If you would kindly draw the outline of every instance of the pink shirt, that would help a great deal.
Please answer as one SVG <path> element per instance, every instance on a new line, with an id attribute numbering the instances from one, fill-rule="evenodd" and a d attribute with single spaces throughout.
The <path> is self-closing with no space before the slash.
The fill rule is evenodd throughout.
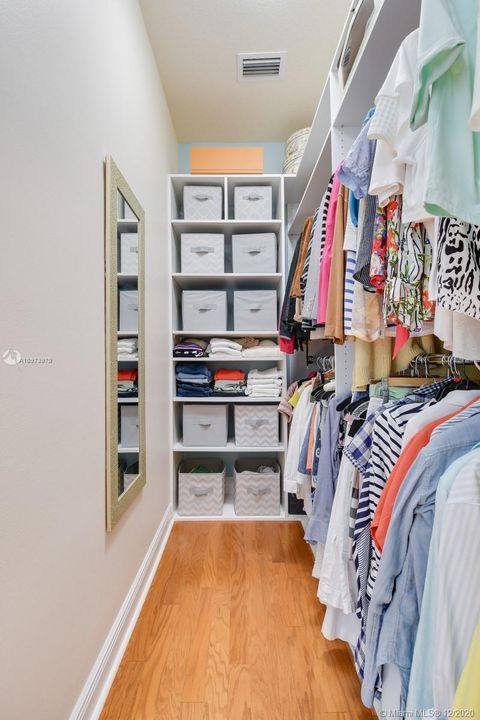
<path id="1" fill-rule="evenodd" d="M 336 170 L 333 182 L 330 202 L 327 213 L 325 242 L 323 254 L 320 266 L 318 299 L 317 320 L 318 324 L 325 323 L 331 267 L 332 257 L 332 250 L 334 235 L 337 203 L 341 184 L 338 175 L 340 165 Z"/>

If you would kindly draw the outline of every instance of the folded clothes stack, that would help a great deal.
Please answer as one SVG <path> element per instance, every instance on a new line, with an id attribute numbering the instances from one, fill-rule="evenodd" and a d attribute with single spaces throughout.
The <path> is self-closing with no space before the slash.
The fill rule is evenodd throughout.
<path id="1" fill-rule="evenodd" d="M 227 338 L 212 338 L 207 348 L 207 351 L 211 359 L 215 359 L 215 357 L 219 357 L 224 358 L 225 356 L 241 358 L 242 350 L 243 349 L 241 344 Z"/>
<path id="2" fill-rule="evenodd" d="M 281 353 L 277 343 L 269 339 L 262 339 L 252 346 L 244 347 L 242 354 L 242 358 L 253 358 L 251 359 L 266 357 L 277 357 L 281 358 Z"/>
<path id="3" fill-rule="evenodd" d="M 248 373 L 246 394 L 252 398 L 259 397 L 280 397 L 282 386 L 282 373 L 277 367 L 273 367 L 263 370 L 253 369 Z"/>
<path id="4" fill-rule="evenodd" d="M 181 363 L 177 365 L 176 370 L 177 395 L 185 397 L 207 397 L 212 395 L 213 391 L 211 386 L 212 380 L 212 374 L 208 367 L 202 363 Z"/>
<path id="5" fill-rule="evenodd" d="M 132 369 L 130 370 L 118 370 L 118 376 L 117 385 L 118 397 L 138 397 L 138 369 Z"/>
<path id="6" fill-rule="evenodd" d="M 239 395 L 244 396 L 246 385 L 245 381 L 246 377 L 244 372 L 242 370 L 221 368 L 214 373 L 214 383 L 213 394 L 220 396 L 235 396 Z"/>
<path id="7" fill-rule="evenodd" d="M 119 359 L 133 359 L 136 357 L 138 350 L 138 342 L 137 338 L 122 338 L 117 341 L 117 353 Z"/>
<path id="8" fill-rule="evenodd" d="M 185 338 L 175 345 L 173 351 L 174 357 L 205 357 L 206 355 L 207 342 L 204 340 L 196 338 Z"/>

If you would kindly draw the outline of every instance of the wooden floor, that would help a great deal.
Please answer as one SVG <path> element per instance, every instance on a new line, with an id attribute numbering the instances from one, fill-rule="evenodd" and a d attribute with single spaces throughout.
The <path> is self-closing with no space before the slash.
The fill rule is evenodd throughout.
<path id="1" fill-rule="evenodd" d="M 176 522 L 152 586 L 101 716 L 102 720 L 362 720 L 375 716 L 361 704 L 358 683 L 349 649 L 343 642 L 326 642 L 320 631 L 324 609 L 316 598 L 317 582 L 311 577 L 312 557 L 299 522 Z"/>

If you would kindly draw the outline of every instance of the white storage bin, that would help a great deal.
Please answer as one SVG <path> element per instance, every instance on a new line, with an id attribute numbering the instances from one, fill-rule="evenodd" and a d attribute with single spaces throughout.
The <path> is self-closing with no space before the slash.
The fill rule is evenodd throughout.
<path id="1" fill-rule="evenodd" d="M 224 273 L 224 234 L 218 234 L 186 233 L 181 235 L 181 273 L 188 273 L 211 274 Z"/>
<path id="2" fill-rule="evenodd" d="M 277 239 L 275 233 L 261 233 L 255 234 L 232 235 L 232 247 L 233 273 L 275 273 L 277 269 Z"/>
<path id="3" fill-rule="evenodd" d="M 225 466 L 222 460 L 216 459 L 203 458 L 197 460 L 193 459 L 184 461 L 180 464 L 178 472 L 178 514 L 185 516 L 200 516 L 221 515 L 223 511 L 225 488 Z M 192 472 L 199 465 L 205 467 L 209 472 Z"/>
<path id="4" fill-rule="evenodd" d="M 277 296 L 276 291 L 264 290 L 262 291 L 235 291 L 234 296 L 234 325 L 235 331 L 275 331 L 277 328 Z"/>
<path id="5" fill-rule="evenodd" d="M 120 272 L 134 275 L 138 275 L 138 235 L 135 233 L 121 233 L 120 238 Z"/>
<path id="6" fill-rule="evenodd" d="M 182 315 L 183 329 L 193 333 L 197 331 L 218 332 L 227 331 L 227 295 L 225 291 L 213 291 L 204 290 L 200 291 L 182 291 Z"/>
<path id="7" fill-rule="evenodd" d="M 235 443 L 237 446 L 264 447 L 279 445 L 279 417 L 276 405 L 234 405 L 235 432 Z"/>
<path id="8" fill-rule="evenodd" d="M 269 459 L 264 461 L 257 459 L 236 460 L 234 468 L 234 506 L 235 514 L 240 516 L 263 515 L 278 515 L 280 511 L 280 469 L 278 463 Z M 272 467 L 272 472 L 256 472 L 261 465 Z"/>
<path id="9" fill-rule="evenodd" d="M 139 430 L 138 405 L 121 404 L 120 407 L 120 443 L 123 448 L 135 448 L 139 446 Z"/>
<path id="10" fill-rule="evenodd" d="M 269 220 L 273 218 L 272 201 L 272 186 L 258 186 L 252 187 L 238 186 L 234 188 L 234 205 L 235 219 L 246 220 Z"/>
<path id="11" fill-rule="evenodd" d="M 228 406 L 221 404 L 183 404 L 183 444 L 187 446 L 200 447 L 205 447 L 214 446 L 223 447 L 227 445 L 228 433 Z"/>
<path id="12" fill-rule="evenodd" d="M 223 216 L 223 188 L 218 186 L 205 186 L 185 186 L 183 192 L 184 214 L 184 219 L 189 220 L 220 220 Z"/>
<path id="13" fill-rule="evenodd" d="M 127 290 L 119 289 L 119 330 L 125 332 L 138 332 L 138 316 L 139 312 L 138 303 L 138 290 Z"/>

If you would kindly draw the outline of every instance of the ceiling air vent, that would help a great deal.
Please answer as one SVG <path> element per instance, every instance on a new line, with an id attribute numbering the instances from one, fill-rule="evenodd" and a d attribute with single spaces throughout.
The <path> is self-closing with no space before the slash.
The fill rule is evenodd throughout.
<path id="1" fill-rule="evenodd" d="M 283 79 L 286 61 L 286 52 L 269 53 L 262 52 L 260 53 L 237 53 L 237 68 L 239 81 L 248 81 L 266 79 Z"/>

